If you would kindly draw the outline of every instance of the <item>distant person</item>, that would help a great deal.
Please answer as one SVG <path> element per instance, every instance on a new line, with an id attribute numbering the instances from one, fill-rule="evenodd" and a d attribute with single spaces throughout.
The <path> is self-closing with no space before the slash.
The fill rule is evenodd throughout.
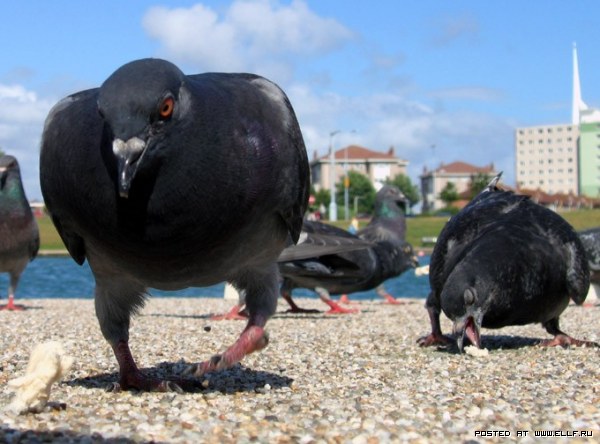
<path id="1" fill-rule="evenodd" d="M 359 224 L 359 223 L 356 217 L 353 217 L 350 224 L 348 228 L 348 230 L 351 234 L 355 234 L 358 232 Z"/>

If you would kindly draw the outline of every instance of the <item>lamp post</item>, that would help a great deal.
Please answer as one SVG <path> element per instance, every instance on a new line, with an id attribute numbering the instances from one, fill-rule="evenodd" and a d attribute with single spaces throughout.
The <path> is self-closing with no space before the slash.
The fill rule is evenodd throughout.
<path id="1" fill-rule="evenodd" d="M 330 132 L 329 137 L 330 171 L 330 194 L 329 217 L 329 221 L 337 221 L 337 205 L 335 199 L 335 162 L 333 146 L 333 137 L 340 132 L 340 130 L 337 130 Z"/>
<path id="2" fill-rule="evenodd" d="M 349 187 L 348 164 L 348 147 L 346 147 L 345 151 L 344 174 L 344 220 L 349 220 Z M 356 129 L 349 132 L 352 133 L 356 133 Z"/>

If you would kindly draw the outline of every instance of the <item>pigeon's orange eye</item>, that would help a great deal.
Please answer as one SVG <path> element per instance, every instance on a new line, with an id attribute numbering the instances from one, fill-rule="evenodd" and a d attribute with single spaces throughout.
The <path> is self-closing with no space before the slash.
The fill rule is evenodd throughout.
<path id="1" fill-rule="evenodd" d="M 162 119 L 166 119 L 168 118 L 172 115 L 174 108 L 174 100 L 172 97 L 169 97 L 165 98 L 160 106 L 159 110 L 159 114 Z"/>

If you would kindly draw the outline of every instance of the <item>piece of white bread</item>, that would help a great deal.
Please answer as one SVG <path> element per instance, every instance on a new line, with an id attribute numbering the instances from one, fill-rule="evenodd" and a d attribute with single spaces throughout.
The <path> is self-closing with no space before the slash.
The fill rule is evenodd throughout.
<path id="1" fill-rule="evenodd" d="M 25 376 L 14 379 L 8 382 L 8 386 L 15 390 L 15 396 L 6 409 L 15 413 L 36 412 L 42 411 L 49 399 L 52 384 L 58 381 L 68 372 L 74 361 L 72 357 L 66 354 L 61 343 L 53 341 L 35 345 L 30 357 Z"/>

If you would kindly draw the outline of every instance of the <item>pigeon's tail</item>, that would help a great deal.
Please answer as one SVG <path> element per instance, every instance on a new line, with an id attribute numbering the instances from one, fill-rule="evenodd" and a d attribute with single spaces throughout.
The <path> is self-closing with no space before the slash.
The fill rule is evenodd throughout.
<path id="1" fill-rule="evenodd" d="M 496 190 L 496 187 L 503 173 L 503 171 L 501 171 L 490 181 L 483 191 L 483 192 L 494 191 Z"/>

